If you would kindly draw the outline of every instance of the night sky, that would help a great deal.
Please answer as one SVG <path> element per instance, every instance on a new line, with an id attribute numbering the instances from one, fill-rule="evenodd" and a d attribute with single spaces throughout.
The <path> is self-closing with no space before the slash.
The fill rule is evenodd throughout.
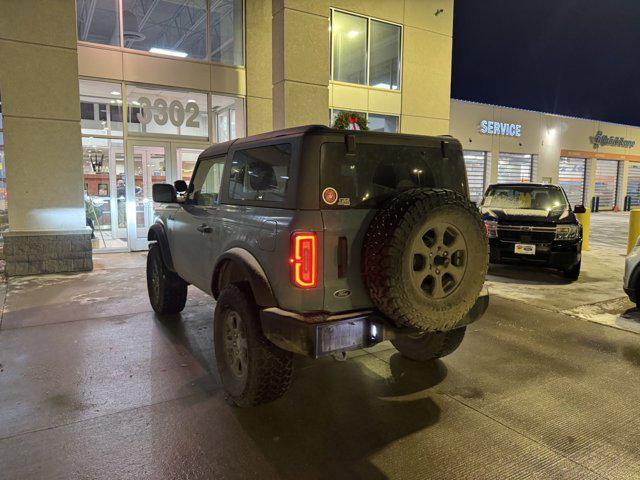
<path id="1" fill-rule="evenodd" d="M 452 98 L 640 126 L 640 0 L 455 0 L 452 85 Z"/>

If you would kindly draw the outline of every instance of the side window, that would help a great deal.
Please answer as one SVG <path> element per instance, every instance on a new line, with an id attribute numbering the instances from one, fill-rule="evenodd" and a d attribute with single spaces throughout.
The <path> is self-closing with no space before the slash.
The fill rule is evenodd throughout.
<path id="1" fill-rule="evenodd" d="M 240 200 L 253 200 L 273 202 L 284 202 L 286 196 L 291 156 L 291 143 L 272 145 L 236 151 L 232 162 L 229 182 L 229 195 L 231 199 Z"/>
<path id="2" fill-rule="evenodd" d="M 220 157 L 216 158 L 202 160 L 198 166 L 193 181 L 194 188 L 192 197 L 197 205 L 210 206 L 214 205 L 218 203 L 221 183 L 224 167 L 225 157 Z"/>

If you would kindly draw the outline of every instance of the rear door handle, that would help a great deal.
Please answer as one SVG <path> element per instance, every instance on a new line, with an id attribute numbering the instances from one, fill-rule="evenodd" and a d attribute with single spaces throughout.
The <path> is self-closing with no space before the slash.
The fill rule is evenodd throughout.
<path id="1" fill-rule="evenodd" d="M 203 224 L 198 227 L 197 228 L 198 231 L 204 234 L 207 233 L 207 234 L 212 232 L 214 230 L 210 226 L 206 224 Z"/>

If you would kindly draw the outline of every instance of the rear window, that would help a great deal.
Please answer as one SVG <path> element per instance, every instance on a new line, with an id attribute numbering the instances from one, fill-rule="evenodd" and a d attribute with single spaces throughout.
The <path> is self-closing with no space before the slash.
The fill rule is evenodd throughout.
<path id="1" fill-rule="evenodd" d="M 230 172 L 229 185 L 229 197 L 235 200 L 275 202 L 284 202 L 286 196 L 289 179 L 289 172 L 291 157 L 291 144 L 285 143 L 235 151 L 233 158 Z"/>
<path id="2" fill-rule="evenodd" d="M 456 162 L 442 161 L 440 149 L 434 147 L 369 144 L 357 144 L 356 155 L 347 155 L 344 143 L 324 143 L 321 152 L 321 191 L 323 195 L 321 202 L 322 208 L 371 208 L 378 207 L 397 191 L 420 187 L 446 186 L 457 181 L 460 190 L 460 181 L 465 185 L 464 173 L 457 172 L 455 168 Z M 333 191 L 326 197 L 327 189 L 335 189 L 336 202 L 333 202 Z"/>

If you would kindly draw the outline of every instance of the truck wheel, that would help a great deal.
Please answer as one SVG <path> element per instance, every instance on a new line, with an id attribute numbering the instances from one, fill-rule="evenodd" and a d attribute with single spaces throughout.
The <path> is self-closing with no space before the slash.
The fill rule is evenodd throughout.
<path id="1" fill-rule="evenodd" d="M 151 305 L 154 311 L 159 315 L 180 313 L 186 304 L 188 284 L 178 275 L 167 268 L 163 262 L 159 246 L 156 244 L 150 244 L 147 260 L 147 270 L 146 268 L 148 293 Z"/>
<path id="2" fill-rule="evenodd" d="M 580 274 L 581 266 L 581 262 L 578 262 L 576 265 L 570 268 L 564 269 L 563 272 L 564 277 L 568 279 L 573 281 L 578 280 Z"/>
<path id="3" fill-rule="evenodd" d="M 415 327 L 425 331 L 445 331 L 454 329 L 474 305 L 483 286 L 488 264 L 487 240 L 480 215 L 476 207 L 468 199 L 456 192 L 440 189 L 412 189 L 399 194 L 378 212 L 371 222 L 364 243 L 363 255 L 364 277 L 372 301 L 381 312 L 398 324 Z"/>
<path id="4" fill-rule="evenodd" d="M 287 390 L 291 382 L 293 367 L 292 354 L 275 346 L 264 337 L 260 327 L 257 308 L 250 293 L 240 286 L 232 284 L 224 288 L 218 298 L 214 315 L 214 341 L 216 364 L 225 390 L 230 398 L 237 406 L 248 407 L 270 402 L 280 398 Z"/>
<path id="5" fill-rule="evenodd" d="M 446 356 L 454 352 L 460 345 L 465 335 L 466 327 L 461 327 L 456 329 L 444 332 L 423 332 L 416 334 L 401 335 L 391 341 L 395 348 L 404 356 L 413 360 L 423 362 Z"/>

